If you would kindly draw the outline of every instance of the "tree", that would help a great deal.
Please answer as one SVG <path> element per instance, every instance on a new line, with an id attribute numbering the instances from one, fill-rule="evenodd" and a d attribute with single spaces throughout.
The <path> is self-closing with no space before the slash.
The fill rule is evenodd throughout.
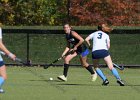
<path id="1" fill-rule="evenodd" d="M 140 4 L 140 2 L 137 2 L 137 0 L 104 0 L 73 0 L 71 5 L 71 18 L 73 18 L 73 21 L 71 22 L 76 22 L 73 24 L 80 25 L 96 25 L 100 22 L 107 22 L 114 25 L 140 25 L 140 19 L 139 15 L 140 9 L 139 10 Z"/>
<path id="2" fill-rule="evenodd" d="M 137 26 L 140 25 L 140 19 L 139 15 L 140 11 L 140 4 L 139 0 L 1 0 L 0 3 L 0 23 L 1 23 L 5 25 L 61 25 L 66 22 L 68 21 L 73 25 L 96 25 L 102 22 L 106 22 L 117 26 L 118 25 L 125 25 L 125 26 L 129 25 L 133 25 Z M 67 5 L 68 1 L 70 1 L 69 5 Z M 71 18 L 70 19 L 70 20 L 67 19 Z"/>
<path id="3" fill-rule="evenodd" d="M 56 25 L 60 23 L 60 25 L 63 17 L 64 19 L 66 15 L 65 14 L 67 13 L 63 13 L 61 12 L 65 12 L 65 6 L 66 0 L 62 0 L 61 2 L 58 0 L 7 0 L 6 2 L 2 0 L 0 4 L 3 5 L 0 7 L 0 11 L 1 19 L 0 17 L 1 23 L 2 23 L 6 25 Z"/>

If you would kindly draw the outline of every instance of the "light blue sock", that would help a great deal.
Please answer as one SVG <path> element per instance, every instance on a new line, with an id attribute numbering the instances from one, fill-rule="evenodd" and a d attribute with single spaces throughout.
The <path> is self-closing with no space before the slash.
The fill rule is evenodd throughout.
<path id="1" fill-rule="evenodd" d="M 1 87 L 4 82 L 4 78 L 2 77 L 0 77 L 0 89 Z"/>
<path id="2" fill-rule="evenodd" d="M 97 73 L 102 79 L 104 82 L 107 78 L 106 77 L 101 70 L 102 69 L 96 68 L 96 71 Z"/>
<path id="3" fill-rule="evenodd" d="M 116 79 L 120 79 L 120 77 L 118 72 L 114 67 L 111 71 L 112 73 L 116 78 Z"/>

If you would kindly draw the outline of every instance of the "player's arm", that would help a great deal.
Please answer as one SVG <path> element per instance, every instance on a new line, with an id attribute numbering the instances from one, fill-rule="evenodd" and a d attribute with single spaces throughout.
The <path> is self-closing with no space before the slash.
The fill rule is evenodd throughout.
<path id="1" fill-rule="evenodd" d="M 107 41 L 107 48 L 110 49 L 110 41 Z"/>
<path id="2" fill-rule="evenodd" d="M 91 47 L 90 40 L 90 36 L 88 36 L 87 38 L 86 36 L 86 40 L 85 38 L 86 44 L 90 47 Z"/>
<path id="3" fill-rule="evenodd" d="M 80 46 L 84 41 L 84 40 L 80 35 L 73 31 L 72 30 L 72 34 L 75 38 L 79 40 L 79 42 L 74 46 L 73 50 L 77 50 L 78 46 Z"/>
<path id="4" fill-rule="evenodd" d="M 16 56 L 9 51 L 5 46 L 2 41 L 2 39 L 0 39 L 0 49 L 13 60 L 15 60 Z"/>
<path id="5" fill-rule="evenodd" d="M 107 48 L 110 49 L 110 39 L 108 35 L 106 42 L 107 44 Z"/>

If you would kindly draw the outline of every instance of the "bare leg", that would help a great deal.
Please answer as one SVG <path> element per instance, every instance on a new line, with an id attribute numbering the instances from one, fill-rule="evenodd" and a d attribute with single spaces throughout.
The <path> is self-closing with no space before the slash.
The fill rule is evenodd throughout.
<path id="1" fill-rule="evenodd" d="M 118 72 L 113 66 L 113 64 L 110 56 L 108 56 L 104 58 L 105 61 L 109 68 L 112 72 L 112 74 L 117 78 L 115 79 L 120 79 L 119 73 Z"/>
<path id="2" fill-rule="evenodd" d="M 106 77 L 102 71 L 99 67 L 99 60 L 98 59 L 94 59 L 93 62 L 94 65 L 97 73 L 103 81 L 102 85 L 106 85 L 105 86 L 109 84 L 109 82 Z"/>
<path id="3" fill-rule="evenodd" d="M 80 56 L 80 61 L 82 66 L 86 68 L 87 67 L 90 65 L 87 63 L 87 56 L 84 57 Z"/>
<path id="4" fill-rule="evenodd" d="M 124 83 L 122 81 L 118 72 L 113 66 L 113 64 L 110 56 L 108 56 L 104 58 L 105 61 L 112 73 L 116 78 L 117 79 L 117 83 L 121 86 L 124 86 Z"/>
<path id="5" fill-rule="evenodd" d="M 87 62 L 87 56 L 84 57 L 80 56 L 80 61 L 83 67 L 85 67 L 91 74 L 91 81 L 95 81 L 97 79 L 97 75 L 95 71 L 93 70 L 92 66 L 90 66 Z"/>

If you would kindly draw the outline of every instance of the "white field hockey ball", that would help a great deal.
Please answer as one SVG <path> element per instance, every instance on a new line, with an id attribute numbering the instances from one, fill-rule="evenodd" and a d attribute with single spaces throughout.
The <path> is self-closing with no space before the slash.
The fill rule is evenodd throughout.
<path id="1" fill-rule="evenodd" d="M 53 80 L 53 78 L 49 78 L 49 80 Z"/>

